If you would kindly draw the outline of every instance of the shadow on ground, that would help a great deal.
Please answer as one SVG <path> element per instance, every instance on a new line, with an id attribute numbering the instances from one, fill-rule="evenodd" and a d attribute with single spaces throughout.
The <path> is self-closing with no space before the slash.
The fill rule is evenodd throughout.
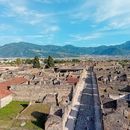
<path id="1" fill-rule="evenodd" d="M 46 129 L 45 128 L 45 123 L 47 119 L 48 115 L 48 114 L 43 113 L 36 111 L 34 112 L 31 113 L 31 114 L 36 120 L 37 121 L 33 121 L 31 122 L 40 128 Z"/>
<path id="2" fill-rule="evenodd" d="M 27 104 L 20 104 L 24 109 L 29 105 Z"/>

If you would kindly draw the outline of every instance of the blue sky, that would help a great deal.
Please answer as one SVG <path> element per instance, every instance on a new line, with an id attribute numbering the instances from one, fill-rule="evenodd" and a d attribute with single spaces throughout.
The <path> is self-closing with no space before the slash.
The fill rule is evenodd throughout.
<path id="1" fill-rule="evenodd" d="M 12 42 L 18 42 L 22 41 L 29 42 L 42 45 L 50 44 L 57 45 L 62 45 L 71 44 L 77 46 L 87 46 L 112 45 L 119 44 L 124 42 L 130 40 L 130 0 L 0 0 L 0 45 L 6 44 Z"/>

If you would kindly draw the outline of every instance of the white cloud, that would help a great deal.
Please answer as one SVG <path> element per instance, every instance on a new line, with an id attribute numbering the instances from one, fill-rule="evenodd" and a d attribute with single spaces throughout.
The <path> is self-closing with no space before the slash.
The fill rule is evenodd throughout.
<path id="1" fill-rule="evenodd" d="M 98 0 L 93 1 L 93 0 L 90 1 L 86 1 L 82 3 L 84 4 L 79 5 L 76 9 L 72 10 L 71 14 L 70 12 L 70 17 L 76 22 L 88 20 L 92 14 L 93 12 L 92 7 L 94 7 L 95 10 L 95 7 L 94 6 L 96 6 L 96 1 Z"/>
<path id="2" fill-rule="evenodd" d="M 59 26 L 55 25 L 49 25 L 45 27 L 43 31 L 44 34 L 49 34 L 57 32 L 60 30 Z"/>
<path id="3" fill-rule="evenodd" d="M 26 23 L 33 25 L 44 22 L 49 21 L 53 21 L 53 16 L 54 14 L 47 13 L 41 12 L 40 12 L 36 10 L 31 9 L 27 6 L 29 1 L 24 0 L 20 1 L 16 0 L 0 0 L 0 4 L 4 6 L 6 9 L 6 11 L 1 13 L 4 13 L 0 15 L 4 17 L 12 17 L 16 18 L 19 22 Z"/>
<path id="4" fill-rule="evenodd" d="M 130 0 L 92 0 L 90 1 L 86 1 L 78 8 L 73 12 L 72 12 L 70 16 L 72 20 L 72 23 L 74 23 L 82 21 L 91 21 L 91 23 L 97 24 L 97 25 L 103 22 L 107 25 L 104 26 L 107 26 L 112 29 L 120 29 L 126 27 L 128 27 L 130 24 Z"/>
<path id="5" fill-rule="evenodd" d="M 103 35 L 100 33 L 93 33 L 91 34 L 90 34 L 86 35 L 88 34 L 82 35 L 78 34 L 80 35 L 74 34 L 76 35 L 71 35 L 73 41 L 85 41 L 95 39 L 101 37 Z"/>
<path id="6" fill-rule="evenodd" d="M 128 0 L 108 0 L 110 1 L 104 0 L 104 1 L 103 0 L 101 4 L 100 2 L 97 6 L 96 13 L 94 14 L 96 18 L 97 22 L 100 22 L 111 19 L 111 18 L 115 18 L 116 16 L 116 18 L 122 16 L 124 16 L 125 19 L 128 14 L 129 14 L 130 17 L 130 1 Z"/>

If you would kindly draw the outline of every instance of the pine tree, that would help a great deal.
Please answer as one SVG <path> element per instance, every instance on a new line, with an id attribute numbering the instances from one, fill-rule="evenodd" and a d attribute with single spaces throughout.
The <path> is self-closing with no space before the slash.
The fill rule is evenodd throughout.
<path id="1" fill-rule="evenodd" d="M 54 61 L 52 57 L 50 56 L 48 56 L 48 59 L 46 61 L 46 65 L 48 68 L 53 67 L 54 67 Z"/>
<path id="2" fill-rule="evenodd" d="M 40 64 L 38 56 L 35 56 L 33 60 L 33 68 L 40 68 Z"/>

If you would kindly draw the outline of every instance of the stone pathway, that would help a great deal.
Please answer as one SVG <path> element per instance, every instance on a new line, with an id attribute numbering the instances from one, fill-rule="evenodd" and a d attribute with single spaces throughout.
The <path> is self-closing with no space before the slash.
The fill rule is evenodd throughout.
<path id="1" fill-rule="evenodd" d="M 92 84 L 91 75 L 89 74 L 88 78 L 86 80 L 86 84 L 84 89 L 82 95 L 80 103 L 82 104 L 80 104 L 80 108 L 79 110 L 77 119 L 76 123 L 75 130 L 92 130 L 96 129 L 94 127 L 94 106 L 93 108 L 94 104 L 93 91 Z"/>
<path id="2" fill-rule="evenodd" d="M 98 87 L 95 81 L 95 77 L 93 76 L 93 72 L 90 72 L 89 70 L 89 74 L 86 80 L 86 84 L 82 93 L 82 95 L 80 103 L 79 110 L 76 121 L 75 130 L 103 130 L 102 120 L 101 117 L 100 100 L 99 101 Z"/>

